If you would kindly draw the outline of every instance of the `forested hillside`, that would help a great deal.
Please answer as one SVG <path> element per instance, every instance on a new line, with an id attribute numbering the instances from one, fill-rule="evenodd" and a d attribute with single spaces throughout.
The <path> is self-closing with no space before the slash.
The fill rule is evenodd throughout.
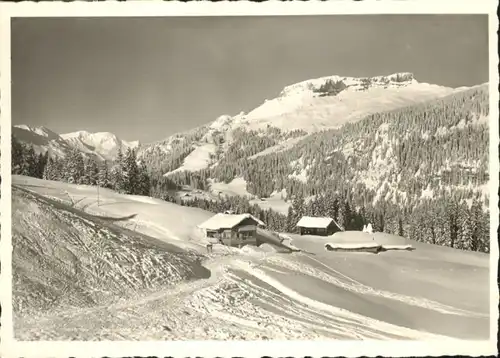
<path id="1" fill-rule="evenodd" d="M 124 156 L 120 151 L 116 163 L 97 163 L 75 151 L 65 159 L 50 159 L 13 140 L 13 173 L 112 188 L 123 193 L 149 195 L 182 204 L 196 206 L 216 212 L 231 209 L 237 212 L 250 212 L 265 221 L 272 230 L 291 231 L 302 214 L 330 216 L 346 229 L 357 230 L 370 221 L 376 230 L 397 234 L 420 241 L 462 249 L 489 252 L 488 171 L 488 134 L 489 98 L 486 84 L 436 100 L 396 110 L 370 115 L 362 120 L 346 124 L 340 128 L 309 134 L 301 130 L 286 131 L 270 126 L 263 130 L 248 130 L 242 127 L 230 131 L 204 126 L 142 149 L 139 154 L 130 148 Z M 247 184 L 247 191 L 259 197 L 267 197 L 284 189 L 287 200 L 292 203 L 287 216 L 249 204 L 247 199 L 237 197 L 222 198 L 217 201 L 197 198 L 182 202 L 172 193 L 182 185 L 204 190 L 209 187 L 208 179 L 228 183 L 236 178 L 243 178 Z M 216 149 L 210 153 L 210 162 L 204 169 L 195 171 L 179 170 L 185 158 L 195 149 L 193 142 L 213 144 Z M 296 139 L 294 143 L 277 151 L 272 150 L 276 145 Z"/>
<path id="2" fill-rule="evenodd" d="M 319 215 L 327 214 L 336 218 L 349 229 L 358 229 L 363 222 L 371 221 L 377 230 L 400 234 L 418 240 L 470 250 L 489 251 L 489 222 L 487 189 L 489 140 L 488 133 L 489 99 L 487 86 L 483 85 L 438 100 L 393 111 L 371 115 L 360 121 L 347 124 L 340 129 L 311 134 L 294 146 L 286 150 L 249 159 L 251 155 L 273 145 L 273 141 L 263 139 L 267 134 L 253 131 L 236 136 L 227 152 L 217 165 L 194 173 L 184 172 L 168 177 L 181 186 L 185 184 L 204 189 L 207 177 L 228 183 L 236 177 L 243 177 L 247 183 L 247 191 L 260 197 L 266 197 L 285 188 L 289 198 L 299 202 L 309 196 L 316 197 L 303 209 L 293 209 L 313 211 Z M 260 137 L 258 141 L 249 138 Z"/>

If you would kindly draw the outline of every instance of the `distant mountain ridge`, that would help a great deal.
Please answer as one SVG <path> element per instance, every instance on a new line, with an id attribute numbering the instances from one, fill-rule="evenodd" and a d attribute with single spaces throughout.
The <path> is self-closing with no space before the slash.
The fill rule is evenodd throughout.
<path id="1" fill-rule="evenodd" d="M 128 148 L 137 149 L 140 145 L 139 141 L 129 142 L 122 140 L 112 133 L 104 132 L 91 133 L 87 131 L 80 131 L 63 134 L 58 134 L 51 130 L 45 127 L 33 127 L 25 125 L 14 125 L 12 132 L 13 136 L 21 142 L 28 145 L 32 145 L 36 153 L 44 153 L 48 151 L 51 156 L 65 157 L 70 150 L 74 148 L 89 156 L 93 156 L 100 160 L 114 160 L 120 148 L 125 152 Z"/>
<path id="2" fill-rule="evenodd" d="M 300 138 L 304 138 L 312 133 L 339 128 L 346 124 L 354 122 L 373 114 L 397 109 L 445 97 L 454 93 L 468 90 L 468 87 L 453 88 L 418 82 L 411 72 L 401 72 L 389 75 L 359 78 L 333 75 L 302 81 L 284 87 L 276 98 L 266 100 L 260 105 L 248 113 L 242 112 L 236 115 L 222 115 L 212 122 L 186 132 L 176 134 L 160 141 L 142 146 L 139 151 L 139 156 L 144 158 L 165 173 L 184 171 L 194 171 L 213 167 L 225 155 L 240 132 L 259 133 L 260 141 L 268 141 L 259 145 L 266 154 L 295 145 Z M 161 158 L 168 156 L 167 165 Z M 252 156 L 261 155 L 253 152 Z"/>
<path id="3" fill-rule="evenodd" d="M 377 84 L 368 89 L 370 81 L 365 79 L 345 81 L 333 76 L 289 86 L 277 97 L 247 114 L 241 113 L 235 116 L 222 115 L 212 123 L 140 148 L 139 155 L 152 172 L 163 173 L 166 182 L 155 185 L 158 193 L 173 183 L 183 188 L 191 187 L 199 191 L 209 191 L 210 195 L 245 196 L 261 207 L 275 210 L 288 215 L 291 209 L 305 206 L 311 215 L 321 207 L 323 198 L 329 195 L 330 201 L 345 204 L 345 212 L 357 211 L 378 230 L 437 244 L 487 252 L 489 185 L 489 84 L 454 89 L 419 83 L 411 75 L 395 74 L 396 82 L 386 88 Z M 339 211 L 328 215 L 340 221 L 345 215 Z M 466 231 L 459 231 L 453 220 L 461 221 Z M 280 102 L 293 98 L 286 106 Z M 335 107 L 343 102 L 341 112 Z M 289 119 L 299 126 L 290 125 Z"/>
<path id="4" fill-rule="evenodd" d="M 419 241 L 473 251 L 489 252 L 489 84 L 468 87 L 452 88 L 418 83 L 411 73 L 398 73 L 393 75 L 358 79 L 336 76 L 310 80 L 285 87 L 280 95 L 246 114 L 220 116 L 215 121 L 151 144 L 139 145 L 136 158 L 149 178 L 149 196 L 206 209 L 219 202 L 226 210 L 254 211 L 259 215 L 264 215 L 276 231 L 293 230 L 293 220 L 304 215 L 332 217 L 347 230 L 359 230 L 369 221 L 377 231 L 395 234 Z M 30 129 L 21 126 L 16 129 L 33 141 L 33 137 L 62 151 L 66 147 L 111 155 L 116 145 L 124 145 L 110 133 L 92 134 L 81 132 L 60 136 L 45 128 Z M 30 171 L 41 177 L 39 166 L 19 163 L 19 172 L 30 175 Z M 124 191 L 120 177 L 113 175 L 116 180 L 110 186 Z M 72 172 L 69 159 L 57 171 Z M 82 174 L 77 182 L 91 179 Z M 126 171 L 124 165 L 115 165 L 119 170 Z M 70 181 L 72 173 L 63 179 Z M 130 173 L 136 172 L 132 164 Z"/>

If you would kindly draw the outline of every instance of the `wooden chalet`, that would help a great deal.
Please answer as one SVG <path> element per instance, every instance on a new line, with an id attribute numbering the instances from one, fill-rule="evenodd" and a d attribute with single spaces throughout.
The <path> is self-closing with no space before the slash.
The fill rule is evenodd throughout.
<path id="1" fill-rule="evenodd" d="M 332 218 L 324 217 L 315 217 L 303 216 L 299 221 L 296 226 L 299 229 L 300 235 L 307 235 L 328 236 L 334 234 L 335 232 L 342 231 L 342 229 Z"/>
<path id="2" fill-rule="evenodd" d="M 239 215 L 223 213 L 219 213 L 209 219 L 198 226 L 204 233 L 211 243 L 221 243 L 230 246 L 241 246 L 249 244 L 259 245 L 260 243 L 257 238 L 257 228 L 266 226 L 264 223 L 250 214 L 239 214 Z"/>

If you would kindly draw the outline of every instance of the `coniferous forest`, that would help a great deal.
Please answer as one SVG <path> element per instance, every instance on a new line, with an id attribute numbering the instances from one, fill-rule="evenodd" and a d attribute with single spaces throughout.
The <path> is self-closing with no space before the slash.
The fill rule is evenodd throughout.
<path id="1" fill-rule="evenodd" d="M 283 132 L 277 128 L 270 127 L 262 131 L 235 130 L 229 143 L 225 143 L 223 135 L 213 134 L 214 142 L 219 148 L 213 156 L 209 168 L 193 172 L 180 171 L 164 176 L 182 165 L 183 159 L 193 151 L 193 142 L 201 140 L 208 129 L 204 127 L 169 138 L 170 152 L 160 151 L 158 146 L 119 154 L 113 163 L 100 162 L 75 150 L 64 159 L 40 154 L 12 138 L 12 173 L 79 184 L 97 185 L 128 194 L 148 195 L 165 200 L 218 212 L 230 209 L 238 213 L 249 212 L 263 220 L 272 231 L 292 232 L 301 215 L 330 216 L 346 230 L 361 230 L 364 224 L 372 223 L 374 230 L 400 235 L 418 241 L 472 251 L 489 252 L 489 223 L 488 198 L 479 188 L 488 186 L 489 150 L 489 98 L 487 86 L 479 86 L 442 99 L 383 113 L 377 113 L 339 128 L 306 135 L 303 131 Z M 286 192 L 286 200 L 291 204 L 287 215 L 263 209 L 242 197 L 222 197 L 218 200 L 195 198 L 183 201 L 174 194 L 184 184 L 200 190 L 209 189 L 208 179 L 228 183 L 236 178 L 243 178 L 247 184 L 247 191 L 257 197 L 265 198 L 276 192 Z M 286 140 L 300 137 L 300 141 L 288 148 L 261 155 L 257 154 Z"/>

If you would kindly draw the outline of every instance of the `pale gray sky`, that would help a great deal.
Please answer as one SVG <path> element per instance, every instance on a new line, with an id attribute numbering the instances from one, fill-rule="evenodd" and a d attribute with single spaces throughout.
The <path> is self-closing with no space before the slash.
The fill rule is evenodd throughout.
<path id="1" fill-rule="evenodd" d="M 235 114 L 253 109 L 265 99 L 275 97 L 285 85 L 312 78 L 335 74 L 349 76 L 374 76 L 403 71 L 414 72 L 416 80 L 454 87 L 478 84 L 488 82 L 488 40 L 487 17 L 483 15 L 372 15 L 336 16 L 255 17 L 71 18 L 18 18 L 12 20 L 12 124 L 43 125 L 59 133 L 81 130 L 113 132 L 123 139 L 147 142 L 163 139 L 169 135 L 212 121 L 222 114 Z"/>

